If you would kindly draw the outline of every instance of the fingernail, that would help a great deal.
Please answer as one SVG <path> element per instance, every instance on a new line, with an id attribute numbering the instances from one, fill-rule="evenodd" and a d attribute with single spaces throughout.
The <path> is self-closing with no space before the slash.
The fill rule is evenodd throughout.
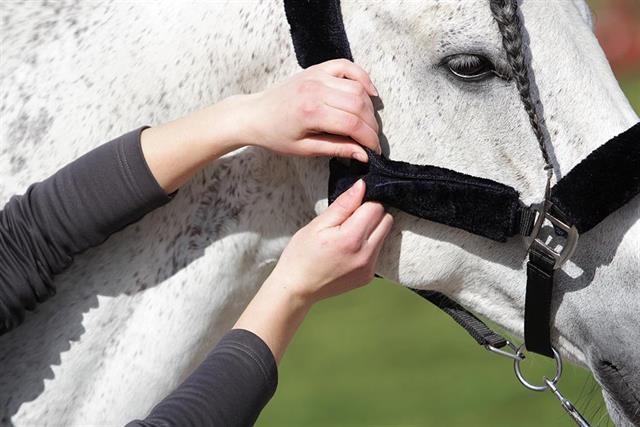
<path id="1" fill-rule="evenodd" d="M 379 93 L 377 89 L 373 83 L 371 81 L 370 86 L 372 91 L 374 95 L 378 97 L 379 95 Z"/>
<path id="2" fill-rule="evenodd" d="M 362 179 L 358 179 L 353 185 L 349 191 L 349 194 L 352 195 L 356 195 L 360 190 L 361 186 L 362 186 L 364 181 Z"/>
<path id="3" fill-rule="evenodd" d="M 353 153 L 352 157 L 357 160 L 364 163 L 368 162 L 368 156 L 365 154 L 361 152 L 356 152 L 354 153 Z"/>

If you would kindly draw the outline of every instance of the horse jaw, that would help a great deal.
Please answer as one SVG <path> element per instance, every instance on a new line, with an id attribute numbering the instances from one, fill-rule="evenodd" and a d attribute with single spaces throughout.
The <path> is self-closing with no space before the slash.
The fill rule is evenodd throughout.
<path id="1" fill-rule="evenodd" d="M 384 133 L 383 144 L 391 158 L 422 164 L 433 164 L 506 183 L 518 189 L 526 203 L 542 200 L 545 178 L 541 156 L 514 84 L 496 80 L 474 85 L 453 80 L 438 64 L 444 56 L 462 52 L 481 52 L 498 62 L 505 60 L 499 33 L 486 3 L 480 2 L 460 8 L 457 3 L 423 1 L 417 11 L 415 2 L 367 3 L 342 1 L 343 15 L 355 60 L 371 73 L 385 107 L 380 113 Z M 637 221 L 638 197 L 580 238 L 578 251 L 557 277 L 552 310 L 552 342 L 566 358 L 591 369 L 602 386 L 613 417 L 621 424 L 638 421 L 639 361 L 634 353 L 635 343 L 640 342 L 639 316 L 640 226 Z M 592 32 L 588 7 L 580 0 L 550 4 L 524 1 L 522 7 L 538 94 L 552 145 L 551 156 L 558 179 L 596 148 L 639 120 L 621 91 Z M 409 287 L 435 289 L 450 296 L 523 338 L 526 243 L 517 237 L 503 244 L 394 211 L 396 223 L 382 251 L 378 271 L 381 275 Z M 326 163 L 313 162 L 305 167 L 307 191 L 319 211 L 326 205 Z"/>

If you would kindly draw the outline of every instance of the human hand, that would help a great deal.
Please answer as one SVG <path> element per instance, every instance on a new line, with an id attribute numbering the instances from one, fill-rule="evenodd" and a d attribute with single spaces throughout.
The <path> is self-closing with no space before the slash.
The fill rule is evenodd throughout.
<path id="1" fill-rule="evenodd" d="M 365 183 L 361 180 L 344 193 L 320 215 L 295 234 L 285 249 L 275 268 L 235 324 L 233 328 L 249 330 L 261 338 L 271 350 L 278 363 L 281 359 L 290 341 L 312 305 L 319 300 L 340 294 L 366 284 L 372 280 L 377 259 L 384 240 L 391 228 L 394 219 L 377 203 L 362 203 L 365 191 Z"/>
<path id="2" fill-rule="evenodd" d="M 249 110 L 246 123 L 251 128 L 248 143 L 260 146 L 282 154 L 305 156 L 332 156 L 354 158 L 364 162 L 369 160 L 362 146 L 368 147 L 376 152 L 380 152 L 378 133 L 379 128 L 370 96 L 378 96 L 377 92 L 367 73 L 359 66 L 345 59 L 338 59 L 325 62 L 311 67 L 293 76 L 282 83 L 257 94 L 251 95 L 246 105 Z"/>
<path id="3" fill-rule="evenodd" d="M 360 180 L 339 197 L 324 212 L 295 234 L 283 253 L 276 267 L 263 286 L 275 286 L 283 289 L 296 300 L 308 306 L 322 299 L 337 295 L 366 284 L 373 279 L 375 267 L 382 244 L 391 228 L 393 221 L 392 215 L 385 213 L 382 204 L 370 202 L 361 204 L 365 191 L 365 183 Z"/>

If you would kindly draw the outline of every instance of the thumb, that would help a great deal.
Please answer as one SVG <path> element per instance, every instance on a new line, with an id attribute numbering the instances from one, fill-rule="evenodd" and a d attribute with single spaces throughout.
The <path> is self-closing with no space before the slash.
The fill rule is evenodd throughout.
<path id="1" fill-rule="evenodd" d="M 365 192 L 366 186 L 363 180 L 359 179 L 354 185 L 342 194 L 321 214 L 317 217 L 317 221 L 325 228 L 334 227 L 340 225 L 351 216 L 354 211 L 361 205 Z"/>

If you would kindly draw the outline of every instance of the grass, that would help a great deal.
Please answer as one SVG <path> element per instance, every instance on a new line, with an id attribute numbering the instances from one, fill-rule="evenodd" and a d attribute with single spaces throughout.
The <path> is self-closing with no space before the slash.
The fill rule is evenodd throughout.
<path id="1" fill-rule="evenodd" d="M 321 303 L 313 309 L 294 340 L 281 365 L 278 392 L 259 418 L 258 427 L 317 426 L 565 426 L 573 425 L 551 392 L 537 393 L 526 390 L 515 379 L 510 360 L 489 353 L 476 344 L 459 326 L 439 310 L 404 288 L 378 279 L 369 286 Z M 608 421 L 600 392 L 589 372 L 569 364 L 558 387 L 581 411 L 593 425 L 605 425 Z M 622 81 L 622 86 L 637 112 L 640 106 L 640 79 Z M 525 371 L 533 378 L 553 369 L 548 361 L 536 358 L 532 370 Z"/>
<path id="2" fill-rule="evenodd" d="M 379 279 L 369 286 L 320 304 L 312 311 L 291 346 L 281 365 L 278 392 L 259 420 L 257 426 L 415 426 L 436 425 L 459 426 L 541 426 L 570 426 L 570 422 L 551 393 L 536 393 L 525 390 L 515 379 L 510 361 L 485 351 L 446 315 L 408 290 Z M 560 385 L 561 390 L 574 400 L 591 401 L 589 415 L 603 405 L 588 372 L 568 365 Z M 552 372 L 553 365 L 539 357 L 530 373 Z"/>
<path id="3" fill-rule="evenodd" d="M 637 113 L 640 114 L 640 78 L 625 77 L 621 82 L 621 87 L 627 96 L 627 97 Z"/>

